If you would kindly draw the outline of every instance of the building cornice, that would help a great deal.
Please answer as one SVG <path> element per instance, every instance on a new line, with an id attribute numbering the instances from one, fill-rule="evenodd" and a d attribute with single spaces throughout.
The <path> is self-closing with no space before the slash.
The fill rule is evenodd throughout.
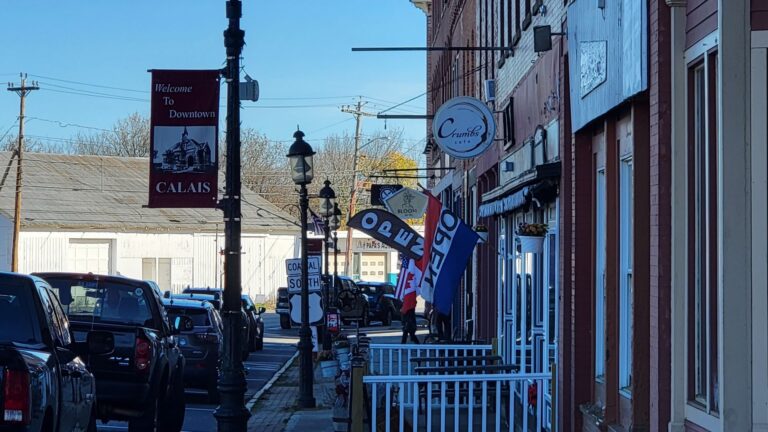
<path id="1" fill-rule="evenodd" d="M 666 0 L 667 5 L 672 8 L 678 7 L 685 8 L 687 5 L 687 0 Z"/>
<path id="2" fill-rule="evenodd" d="M 413 5 L 417 8 L 421 10 L 426 14 L 424 15 L 430 16 L 431 6 L 431 0 L 410 0 Z"/>

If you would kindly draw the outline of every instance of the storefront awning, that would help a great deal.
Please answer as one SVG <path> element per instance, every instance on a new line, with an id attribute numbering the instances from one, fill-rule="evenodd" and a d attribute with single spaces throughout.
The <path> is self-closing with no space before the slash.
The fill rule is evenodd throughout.
<path id="1" fill-rule="evenodd" d="M 528 205 L 533 198 L 539 198 L 537 191 L 551 190 L 552 180 L 560 177 L 561 162 L 554 162 L 546 164 L 539 165 L 504 185 L 498 187 L 482 195 L 482 203 L 478 210 L 479 217 L 486 217 L 506 213 Z"/>

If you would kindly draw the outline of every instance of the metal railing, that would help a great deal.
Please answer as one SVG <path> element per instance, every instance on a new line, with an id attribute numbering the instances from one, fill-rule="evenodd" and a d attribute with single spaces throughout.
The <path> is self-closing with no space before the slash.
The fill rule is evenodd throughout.
<path id="1" fill-rule="evenodd" d="M 551 381 L 551 374 L 537 373 L 523 374 L 431 375 L 416 376 L 398 375 L 376 376 L 364 376 L 363 381 L 369 389 L 371 404 L 371 430 L 399 431 L 410 430 L 469 431 L 473 430 L 492 431 L 534 431 L 551 430 L 551 408 L 543 396 Z M 418 396 L 418 404 L 404 403 L 399 396 L 410 388 L 410 393 Z"/>
<path id="2" fill-rule="evenodd" d="M 493 349 L 492 345 L 446 344 L 371 344 L 369 354 L 369 374 L 376 375 L 394 375 L 398 376 L 414 374 L 411 358 L 420 357 L 478 356 L 490 355 Z"/>

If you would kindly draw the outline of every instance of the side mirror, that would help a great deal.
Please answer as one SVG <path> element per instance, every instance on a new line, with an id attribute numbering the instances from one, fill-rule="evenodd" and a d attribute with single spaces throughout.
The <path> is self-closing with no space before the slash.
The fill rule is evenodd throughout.
<path id="1" fill-rule="evenodd" d="M 258 311 L 260 315 L 261 314 L 264 314 L 266 312 L 266 308 L 264 307 L 260 307 Z"/>
<path id="2" fill-rule="evenodd" d="M 106 355 L 111 354 L 114 350 L 115 346 L 114 333 L 103 331 L 90 331 L 87 335 L 87 341 L 88 353 L 92 355 Z"/>
<path id="3" fill-rule="evenodd" d="M 188 331 L 194 329 L 194 323 L 189 316 L 182 315 L 174 318 L 172 328 L 172 334 L 178 334 L 184 331 Z"/>
<path id="4" fill-rule="evenodd" d="M 163 297 L 167 299 L 171 297 L 171 292 L 169 291 L 165 291 L 163 295 Z"/>

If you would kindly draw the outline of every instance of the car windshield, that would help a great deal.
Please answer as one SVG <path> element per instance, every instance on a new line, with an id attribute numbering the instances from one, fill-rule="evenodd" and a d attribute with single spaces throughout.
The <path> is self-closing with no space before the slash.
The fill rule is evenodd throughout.
<path id="1" fill-rule="evenodd" d="M 0 281 L 0 343 L 38 344 L 42 342 L 41 332 L 37 318 L 38 314 L 35 310 L 31 289 L 20 282 L 14 282 Z"/>
<path id="2" fill-rule="evenodd" d="M 211 324 L 207 310 L 200 308 L 179 308 L 166 306 L 166 310 L 170 321 L 173 322 L 177 316 L 187 316 L 191 318 L 194 324 L 194 326 L 199 327 L 211 326 Z"/>
<path id="3" fill-rule="evenodd" d="M 145 288 L 117 282 L 94 280 L 85 280 L 53 277 L 46 279 L 57 294 L 66 313 L 72 321 L 99 322 L 108 322 L 122 324 L 132 324 L 144 326 L 152 326 L 153 322 L 148 296 Z"/>

